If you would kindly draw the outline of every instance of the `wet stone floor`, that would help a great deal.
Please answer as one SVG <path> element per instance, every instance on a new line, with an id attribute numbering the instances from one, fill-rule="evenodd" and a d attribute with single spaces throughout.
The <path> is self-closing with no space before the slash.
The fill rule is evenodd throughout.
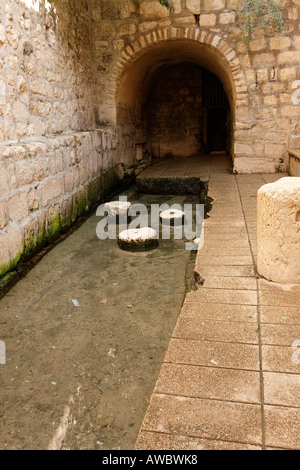
<path id="1" fill-rule="evenodd" d="M 99 218 L 93 215 L 77 230 L 44 257 L 0 302 L 0 339 L 6 343 L 6 365 L 0 366 L 0 449 L 74 449 L 125 450 L 133 448 L 186 293 L 189 267 L 195 267 L 191 253 L 185 250 L 184 240 L 160 240 L 157 250 L 141 253 L 131 253 L 120 250 L 116 240 L 99 240 L 96 235 L 96 228 Z M 142 196 L 137 200 L 141 203 L 197 203 L 195 197 Z"/>

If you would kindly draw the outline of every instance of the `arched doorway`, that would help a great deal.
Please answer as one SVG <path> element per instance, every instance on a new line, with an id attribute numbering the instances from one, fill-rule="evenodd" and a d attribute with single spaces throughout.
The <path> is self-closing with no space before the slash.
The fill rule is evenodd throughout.
<path id="1" fill-rule="evenodd" d="M 165 155 L 169 153 L 174 154 L 174 149 L 183 156 L 197 153 L 225 150 L 234 158 L 235 105 L 236 101 L 236 80 L 243 83 L 234 52 L 227 50 L 221 51 L 213 44 L 219 44 L 215 37 L 208 37 L 208 43 L 186 38 L 169 39 L 154 41 L 152 45 L 146 44 L 135 52 L 133 46 L 128 46 L 123 54 L 123 59 L 116 70 L 110 88 L 114 103 L 108 107 L 110 111 L 115 107 L 116 124 L 120 142 L 124 144 L 120 152 L 120 160 L 127 164 Z M 178 134 L 175 139 L 171 138 L 174 144 L 170 148 L 160 139 L 156 140 L 159 129 L 155 128 L 158 115 L 162 121 L 161 108 L 157 107 L 156 93 L 160 93 L 159 82 L 165 90 L 171 91 L 168 74 L 177 73 L 187 80 L 184 70 L 188 66 L 190 74 L 195 74 L 188 86 L 173 86 L 173 105 L 178 106 L 177 121 L 180 115 L 185 118 L 185 137 L 179 123 L 177 127 Z M 161 95 L 161 105 L 170 117 L 169 122 L 176 120 L 175 115 L 165 108 L 164 100 Z M 174 137 L 174 127 L 169 126 L 164 133 Z M 185 93 L 186 102 L 183 107 L 181 100 Z M 185 109 L 187 113 L 180 112 L 180 107 Z"/>

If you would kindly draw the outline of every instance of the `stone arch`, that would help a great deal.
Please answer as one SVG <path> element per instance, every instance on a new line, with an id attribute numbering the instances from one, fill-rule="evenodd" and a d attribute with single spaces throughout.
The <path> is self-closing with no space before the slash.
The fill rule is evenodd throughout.
<path id="1" fill-rule="evenodd" d="M 217 76 L 222 83 L 230 104 L 232 116 L 232 136 L 231 153 L 234 158 L 234 137 L 236 108 L 239 101 L 243 99 L 247 90 L 245 77 L 239 59 L 234 51 L 220 35 L 194 27 L 178 27 L 170 26 L 165 28 L 160 27 L 148 33 L 141 34 L 120 52 L 119 60 L 111 72 L 109 78 L 105 96 L 102 107 L 102 118 L 107 123 L 119 124 L 118 111 L 122 109 L 132 110 L 136 106 L 142 89 L 145 91 L 151 82 L 151 78 L 159 66 L 172 59 L 193 62 L 209 70 Z"/>

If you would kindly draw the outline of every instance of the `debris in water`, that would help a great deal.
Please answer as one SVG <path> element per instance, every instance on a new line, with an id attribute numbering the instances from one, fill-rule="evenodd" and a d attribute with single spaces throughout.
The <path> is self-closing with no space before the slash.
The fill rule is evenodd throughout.
<path id="1" fill-rule="evenodd" d="M 108 357 L 116 358 L 114 357 L 116 357 L 115 354 L 116 350 L 112 348 L 111 348 L 108 353 Z"/>
<path id="2" fill-rule="evenodd" d="M 101 385 L 101 381 L 99 381 L 97 385 L 97 389 L 101 392 L 103 392 L 107 390 L 107 388 L 105 386 Z"/>

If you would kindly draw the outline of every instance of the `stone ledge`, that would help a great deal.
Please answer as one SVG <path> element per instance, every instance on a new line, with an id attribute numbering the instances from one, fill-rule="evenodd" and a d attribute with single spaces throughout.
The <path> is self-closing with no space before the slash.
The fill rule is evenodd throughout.
<path id="1" fill-rule="evenodd" d="M 125 169 L 117 162 L 116 153 L 117 140 L 112 127 L 81 132 L 70 132 L 44 137 L 29 138 L 18 142 L 13 141 L 0 144 L 0 206 L 1 210 L 0 225 L 0 278 L 13 270 L 48 243 L 55 239 L 86 213 L 107 193 L 115 189 L 123 177 Z M 13 175 L 9 182 L 8 175 Z"/>
<path id="2" fill-rule="evenodd" d="M 137 187 L 138 192 L 144 194 L 178 194 L 182 195 L 189 194 L 199 194 L 201 191 L 202 185 L 206 183 L 201 182 L 199 178 L 189 177 L 151 177 L 153 176 L 145 177 L 143 175 L 138 177 L 136 181 Z"/>
<path id="3" fill-rule="evenodd" d="M 290 149 L 289 151 L 288 149 L 289 158 L 288 171 L 290 176 L 296 177 L 300 177 L 300 149 Z"/>
<path id="4" fill-rule="evenodd" d="M 288 151 L 289 155 L 295 158 L 299 161 L 300 161 L 300 149 L 289 149 Z"/>

